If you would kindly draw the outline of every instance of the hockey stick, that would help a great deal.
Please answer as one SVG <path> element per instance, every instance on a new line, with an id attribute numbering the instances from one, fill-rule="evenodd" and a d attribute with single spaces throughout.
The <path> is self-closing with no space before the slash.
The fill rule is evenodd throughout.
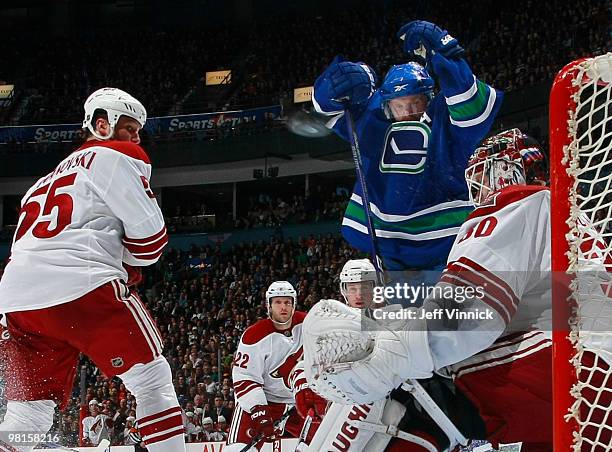
<path id="1" fill-rule="evenodd" d="M 428 414 L 432 419 L 444 432 L 451 443 L 448 449 L 452 450 L 457 445 L 467 446 L 468 440 L 459 430 L 420 384 L 417 380 L 412 379 L 408 379 L 407 382 L 402 384 L 401 388 L 411 394 L 412 396 Z"/>
<path id="2" fill-rule="evenodd" d="M 376 242 L 376 237 L 371 218 L 369 198 L 367 191 L 358 139 L 355 130 L 355 125 L 348 108 L 345 109 L 347 127 L 349 135 L 353 159 L 356 169 L 358 180 L 362 190 L 362 203 L 367 222 L 368 234 L 370 238 L 370 245 L 379 284 L 384 284 L 383 272 L 378 258 Z M 451 443 L 455 445 L 458 443 L 463 445 L 467 444 L 467 440 L 460 432 L 452 422 L 420 384 L 416 379 L 409 379 L 404 389 L 408 391 L 413 397 L 417 401 L 448 437 Z"/>
<path id="3" fill-rule="evenodd" d="M 313 421 L 315 414 L 314 409 L 310 408 L 307 413 L 306 417 L 305 417 L 302 429 L 298 438 L 298 441 L 294 450 L 294 452 L 304 452 L 309 449 L 306 443 L 306 438 L 308 437 L 309 431 Z M 302 449 L 302 445 L 306 445 L 306 448 Z"/>
<path id="4" fill-rule="evenodd" d="M 254 438 L 244 447 L 239 452 L 248 452 L 251 448 L 256 446 L 257 444 L 266 439 L 265 435 L 261 434 Z M 285 412 L 279 419 L 274 422 L 274 428 L 275 430 L 279 427 L 282 422 L 295 412 L 296 408 L 292 406 L 292 408 Z"/>
<path id="5" fill-rule="evenodd" d="M 363 166 L 359 144 L 355 129 L 355 125 L 350 112 L 346 107 L 345 111 L 346 121 L 350 142 L 353 160 L 356 169 L 357 177 L 359 183 L 362 191 L 362 203 L 366 219 L 368 234 L 370 238 L 371 252 L 372 258 L 376 271 L 378 284 L 382 285 L 384 282 L 382 266 L 378 258 L 376 243 L 375 231 L 371 217 L 370 208 L 369 197 L 363 171 Z"/>

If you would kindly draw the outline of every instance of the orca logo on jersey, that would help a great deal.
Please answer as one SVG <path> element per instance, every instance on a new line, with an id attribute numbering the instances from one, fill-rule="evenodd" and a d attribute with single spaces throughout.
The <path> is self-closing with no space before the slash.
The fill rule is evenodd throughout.
<path id="1" fill-rule="evenodd" d="M 381 159 L 379 163 L 379 168 L 380 172 L 411 174 L 418 174 L 424 171 L 427 155 L 427 151 L 431 135 L 431 130 L 428 125 L 417 121 L 402 121 L 391 125 L 385 137 L 385 142 Z"/>
<path id="2" fill-rule="evenodd" d="M 3 330 L 0 336 L 0 339 L 3 340 L 9 340 L 10 338 L 10 336 L 8 330 Z M 0 328 L 1 330 L 1 326 Z"/>

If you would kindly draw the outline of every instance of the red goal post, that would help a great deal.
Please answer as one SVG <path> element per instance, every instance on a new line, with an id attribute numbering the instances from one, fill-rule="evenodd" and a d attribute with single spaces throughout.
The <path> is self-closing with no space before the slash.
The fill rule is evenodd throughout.
<path id="1" fill-rule="evenodd" d="M 612 450 L 612 327 L 612 294 L 606 292 L 612 276 L 612 53 L 596 57 L 574 61 L 563 68 L 554 81 L 550 97 L 550 149 L 552 221 L 553 319 L 553 423 L 555 452 Z"/>

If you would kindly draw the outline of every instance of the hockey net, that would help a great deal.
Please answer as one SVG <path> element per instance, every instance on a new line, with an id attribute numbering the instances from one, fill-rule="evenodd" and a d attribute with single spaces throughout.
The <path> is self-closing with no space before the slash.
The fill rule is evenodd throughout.
<path id="1" fill-rule="evenodd" d="M 553 321 L 553 394 L 555 451 L 603 451 L 612 449 L 612 317 L 612 69 L 612 52 L 602 56 L 574 61 L 562 69 L 556 77 L 550 96 L 550 143 L 552 219 Z"/>

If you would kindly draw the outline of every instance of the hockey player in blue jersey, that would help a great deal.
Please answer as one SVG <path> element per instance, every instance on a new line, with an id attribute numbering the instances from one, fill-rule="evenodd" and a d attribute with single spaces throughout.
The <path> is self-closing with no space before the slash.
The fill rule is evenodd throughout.
<path id="1" fill-rule="evenodd" d="M 448 32 L 429 22 L 413 21 L 403 26 L 398 34 L 408 55 L 425 49 L 428 69 L 438 78 L 439 92 L 434 96 L 435 81 L 425 68 L 414 62 L 391 67 L 379 88 L 373 70 L 364 63 L 353 63 L 337 57 L 318 78 L 314 86 L 313 101 L 316 110 L 331 117 L 326 125 L 343 138 L 349 140 L 345 109 L 349 110 L 354 121 L 361 153 L 378 253 L 386 270 L 424 270 L 442 268 L 459 228 L 472 209 L 464 177 L 468 159 L 490 128 L 502 101 L 502 93 L 476 79 L 464 58 L 464 50 Z M 360 186 L 357 182 L 344 216 L 342 230 L 344 237 L 354 246 L 364 251 L 371 249 Z"/>

